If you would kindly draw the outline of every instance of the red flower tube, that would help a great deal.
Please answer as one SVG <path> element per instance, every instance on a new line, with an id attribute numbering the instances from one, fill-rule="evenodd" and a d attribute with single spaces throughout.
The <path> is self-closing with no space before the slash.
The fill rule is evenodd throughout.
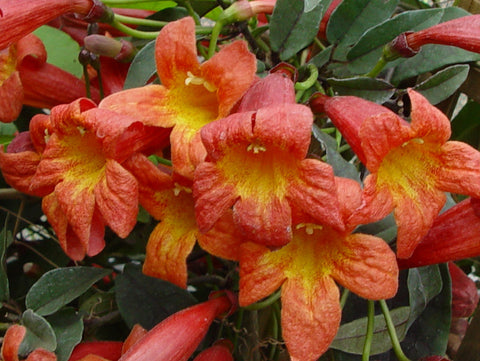
<path id="1" fill-rule="evenodd" d="M 7 330 L 3 339 L 1 350 L 1 359 L 4 361 L 19 361 L 18 353 L 20 345 L 25 336 L 27 330 L 24 326 L 18 325 L 11 325 Z M 54 353 L 41 348 L 38 348 L 31 352 L 28 356 L 25 361 L 56 361 L 57 359 Z"/>
<path id="2" fill-rule="evenodd" d="M 186 361 L 196 349 L 208 330 L 211 324 L 215 318 L 231 310 L 233 304 L 229 294 L 224 294 L 218 297 L 214 297 L 203 303 L 187 308 L 172 315 L 160 323 L 151 330 L 136 343 L 121 357 L 119 361 Z"/>
<path id="3" fill-rule="evenodd" d="M 398 260 L 400 268 L 410 268 L 423 266 L 474 257 L 480 255 L 480 220 L 477 205 L 478 200 L 466 199 L 437 217 L 433 223 L 432 227 L 427 234 L 418 245 L 410 258 L 403 260 Z"/>
<path id="4" fill-rule="evenodd" d="M 217 342 L 213 346 L 201 352 L 193 361 L 233 361 L 232 353 L 233 344 L 228 340 L 221 340 Z"/>
<path id="5" fill-rule="evenodd" d="M 0 6 L 0 34 L 2 34 L 0 41 L 0 49 L 3 49 L 11 45 L 40 26 L 45 24 L 63 14 L 70 13 L 76 13 L 87 18 L 98 20 L 111 16 L 111 12 L 98 0 L 38 0 L 34 1 L 26 0 L 17 0 L 13 1 L 4 1 Z"/>
<path id="6" fill-rule="evenodd" d="M 444 22 L 420 31 L 403 33 L 386 46 L 384 50 L 384 56 L 390 61 L 400 57 L 411 57 L 418 53 L 418 52 L 423 45 L 429 44 L 452 45 L 470 51 L 480 53 L 480 15 L 471 15 Z"/>

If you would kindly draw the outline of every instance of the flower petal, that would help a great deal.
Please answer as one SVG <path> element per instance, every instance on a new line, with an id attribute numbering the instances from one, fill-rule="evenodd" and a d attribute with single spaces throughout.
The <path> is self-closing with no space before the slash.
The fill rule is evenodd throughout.
<path id="1" fill-rule="evenodd" d="M 363 298 L 378 300 L 391 298 L 396 294 L 398 286 L 398 268 L 395 255 L 386 242 L 382 239 L 374 236 L 363 234 L 353 234 L 346 237 L 346 244 L 342 255 L 332 270 L 332 277 L 342 285 Z"/>
<path id="2" fill-rule="evenodd" d="M 183 82 L 188 71 L 197 74 L 200 65 L 197 59 L 197 54 L 195 32 L 195 24 L 193 18 L 186 17 L 179 20 L 167 24 L 161 31 L 157 38 L 156 42 L 155 55 L 157 70 L 161 82 L 165 87 L 170 88 Z"/>
<path id="3" fill-rule="evenodd" d="M 195 168 L 205 159 L 206 153 L 203 143 L 202 143 L 199 131 L 184 124 L 177 124 L 172 131 L 170 138 L 171 142 L 171 154 L 172 162 L 175 172 L 188 179 L 193 179 Z"/>
<path id="4" fill-rule="evenodd" d="M 199 165 L 195 171 L 195 176 L 193 186 L 193 194 L 195 201 L 195 213 L 198 226 L 201 232 L 206 232 L 211 229 L 217 220 L 234 204 L 238 197 L 233 185 L 225 184 L 225 180 L 218 168 L 216 168 L 214 164 L 205 162 Z"/>
<path id="5" fill-rule="evenodd" d="M 400 146 L 415 136 L 407 122 L 392 112 L 387 112 L 367 118 L 362 124 L 359 131 L 359 135 L 361 139 L 361 146 L 366 158 L 366 166 L 371 173 L 376 172 L 385 157 L 392 149 Z"/>
<path id="6" fill-rule="evenodd" d="M 288 187 L 287 196 L 288 200 L 292 207 L 298 209 L 312 217 L 320 224 L 329 225 L 341 230 L 345 228 L 340 212 L 334 175 L 331 166 L 326 163 L 313 159 L 305 159 L 299 163 L 299 177 L 290 183 Z"/>
<path id="7" fill-rule="evenodd" d="M 441 161 L 443 166 L 439 170 L 437 182 L 439 188 L 447 192 L 462 194 L 480 198 L 480 152 L 466 143 L 454 141 L 449 141 L 442 146 Z"/>
<path id="8" fill-rule="evenodd" d="M 339 328 L 341 316 L 341 310 L 339 300 L 339 291 L 333 280 L 329 277 L 323 277 L 312 283 L 308 283 L 304 280 L 296 278 L 288 279 L 282 287 L 282 309 L 281 314 L 282 334 L 292 361 L 315 361 L 326 351 L 333 340 Z"/>
<path id="9" fill-rule="evenodd" d="M 136 223 L 138 210 L 138 185 L 136 179 L 116 161 L 107 158 L 105 169 L 105 174 L 99 181 L 94 190 L 95 196 L 95 201 L 107 225 L 123 239 L 131 232 Z"/>
<path id="10" fill-rule="evenodd" d="M 126 90 L 112 94 L 102 100 L 99 105 L 99 108 L 108 109 L 118 113 L 130 116 L 140 120 L 146 125 L 157 126 L 167 128 L 175 126 L 176 113 L 174 109 L 168 106 L 167 96 L 168 90 L 162 85 L 154 85 L 156 84 Z"/>
<path id="11" fill-rule="evenodd" d="M 18 72 L 14 72 L 4 81 L 0 81 L 0 122 L 6 123 L 14 121 L 18 116 L 22 109 L 24 96 L 22 84 Z"/>
<path id="12" fill-rule="evenodd" d="M 143 272 L 148 275 L 170 281 L 182 288 L 186 288 L 187 278 L 187 269 L 186 260 L 192 249 L 195 243 L 198 230 L 195 219 L 192 195 L 181 191 L 178 195 L 174 195 L 173 189 L 169 189 L 161 192 L 156 192 L 155 199 L 165 207 L 163 217 L 150 236 L 147 246 L 145 262 L 143 268 Z"/>
<path id="13" fill-rule="evenodd" d="M 240 251 L 240 285 L 239 302 L 240 306 L 246 306 L 262 299 L 268 296 L 280 287 L 286 278 L 284 273 L 284 269 L 289 260 L 285 258 L 283 262 L 272 262 L 272 257 L 268 248 L 251 242 L 247 242 L 242 245 Z"/>
<path id="14" fill-rule="evenodd" d="M 408 92 L 411 102 L 412 109 L 411 112 L 411 125 L 416 137 L 421 138 L 432 142 L 443 143 L 449 139 L 451 135 L 451 127 L 449 119 L 437 108 L 430 104 L 428 100 L 419 93 L 411 89 Z"/>
<path id="15" fill-rule="evenodd" d="M 19 360 L 18 356 L 18 352 L 20 345 L 22 341 L 25 336 L 27 330 L 24 326 L 18 325 L 11 325 L 7 330 L 4 336 L 2 344 L 1 351 L 2 360 L 9 361 L 17 361 Z"/>
<path id="16" fill-rule="evenodd" d="M 241 41 L 236 41 L 223 48 L 210 59 L 201 65 L 201 72 L 203 78 L 218 89 L 217 93 L 219 106 L 219 117 L 223 117 L 227 116 L 232 108 L 246 91 L 254 80 L 256 69 L 256 61 L 255 56 L 249 51 L 245 42 Z"/>
<path id="17" fill-rule="evenodd" d="M 282 199 L 272 195 L 267 199 L 260 200 L 256 197 L 242 198 L 235 203 L 233 210 L 234 221 L 242 235 L 246 240 L 272 247 L 277 247 L 285 245 L 291 240 L 292 234 L 290 205 L 286 198 Z"/>

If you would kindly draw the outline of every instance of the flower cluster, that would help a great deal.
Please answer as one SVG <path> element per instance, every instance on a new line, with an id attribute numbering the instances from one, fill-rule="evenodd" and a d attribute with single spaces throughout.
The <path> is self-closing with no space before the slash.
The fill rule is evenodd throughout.
<path id="1" fill-rule="evenodd" d="M 53 6 L 38 0 L 34 8 L 43 15 L 11 32 L 0 41 L 0 121 L 16 121 L 24 105 L 49 109 L 30 118 L 28 126 L 0 150 L 0 167 L 5 181 L 18 191 L 41 199 L 41 207 L 65 254 L 76 263 L 103 253 L 109 229 L 123 240 L 131 235 L 138 223 L 140 208 L 156 220 L 144 249 L 143 273 L 186 289 L 189 284 L 189 259 L 195 251 L 235 265 L 229 286 L 238 292 L 239 307 L 246 309 L 265 299 L 275 301 L 280 296 L 282 337 L 292 361 L 315 361 L 329 349 L 340 327 L 342 315 L 341 290 L 347 290 L 368 301 L 387 300 L 398 294 L 399 270 L 479 256 L 480 151 L 466 143 L 453 140 L 450 119 L 414 87 L 402 92 L 410 108 L 403 113 L 357 96 L 319 93 L 318 73 L 308 68 L 314 81 L 307 87 L 287 65 L 259 72 L 257 55 L 245 40 L 235 40 L 216 49 L 220 29 L 213 28 L 207 52 L 197 37 L 200 26 L 191 15 L 166 23 L 156 37 L 153 54 L 157 77 L 146 79 L 146 85 L 122 89 L 127 68 L 101 79 L 110 58 L 132 61 L 133 44 L 113 40 L 111 27 L 82 39 L 85 76 L 81 79 L 48 63 L 42 40 L 29 32 L 47 22 L 60 19 L 66 23 L 71 12 L 79 22 L 103 22 L 116 25 L 112 10 L 96 0 L 61 0 Z M 222 295 L 169 317 L 148 332 L 136 327 L 124 343 L 77 346 L 69 360 L 186 360 L 194 353 L 215 318 L 232 309 L 232 298 Z M 478 15 L 463 22 L 459 19 L 417 32 L 403 33 L 385 46 L 380 64 L 402 56 L 401 42 L 415 53 L 426 43 L 447 44 L 478 52 L 478 35 L 461 38 L 467 27 L 478 25 Z M 365 176 L 361 182 L 340 175 L 334 166 L 312 152 L 312 128 L 321 123 L 332 125 Z M 217 23 L 223 25 L 250 19 L 260 13 L 272 13 L 276 1 L 240 0 L 225 10 Z M 18 360 L 19 346 L 27 331 L 22 325 L 9 327 L 1 352 L 4 360 Z M 397 230 L 394 246 L 364 228 L 392 214 Z M 0 4 L 0 25 L 13 26 L 28 9 L 25 1 Z M 328 22 L 348 6 L 349 1 L 332 1 L 320 25 L 319 38 L 334 43 Z M 195 360 L 232 360 L 231 344 L 218 343 L 199 354 Z M 55 353 L 37 347 L 26 360 L 57 360 Z M 440 215 L 449 194 L 462 195 L 467 198 Z M 479 303 L 471 291 L 472 305 Z M 101 63 L 92 53 L 102 54 Z M 189 340 L 181 337 L 187 329 Z M 305 88 L 311 91 L 303 98 Z M 458 275 L 451 265 L 450 273 Z"/>

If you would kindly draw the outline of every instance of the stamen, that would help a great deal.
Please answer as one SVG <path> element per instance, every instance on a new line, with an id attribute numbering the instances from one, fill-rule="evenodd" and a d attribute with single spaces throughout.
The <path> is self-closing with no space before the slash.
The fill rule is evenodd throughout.
<path id="1" fill-rule="evenodd" d="M 82 136 L 84 135 L 86 131 L 84 127 L 78 126 L 77 127 L 77 128 L 79 132 Z"/>
<path id="2" fill-rule="evenodd" d="M 410 142 L 414 142 L 418 144 L 423 144 L 425 143 L 423 139 L 421 138 L 414 138 L 402 144 L 402 148 L 403 147 L 407 146 Z"/>
<path id="3" fill-rule="evenodd" d="M 45 129 L 44 132 L 44 137 L 45 143 L 48 143 L 50 136 L 48 129 Z"/>
<path id="4" fill-rule="evenodd" d="M 253 143 L 247 147 L 247 151 L 251 151 L 255 154 L 257 154 L 261 152 L 265 152 L 267 147 Z"/>
<path id="5" fill-rule="evenodd" d="M 315 229 L 321 230 L 324 228 L 320 225 L 319 225 L 311 223 L 301 223 L 296 226 L 296 228 L 297 230 L 301 228 L 305 228 L 305 232 L 309 235 L 311 235 L 313 234 Z"/>
<path id="6" fill-rule="evenodd" d="M 191 85 L 189 84 L 196 85 L 202 85 L 210 92 L 215 92 L 217 88 L 213 85 L 206 81 L 204 78 L 198 77 L 193 74 L 189 71 L 187 73 L 187 77 L 185 80 L 185 85 Z"/>
<path id="7" fill-rule="evenodd" d="M 184 191 L 188 194 L 192 193 L 192 189 L 188 187 L 183 186 L 177 183 L 174 183 L 174 187 L 173 191 L 175 196 L 177 196 L 183 191 Z"/>

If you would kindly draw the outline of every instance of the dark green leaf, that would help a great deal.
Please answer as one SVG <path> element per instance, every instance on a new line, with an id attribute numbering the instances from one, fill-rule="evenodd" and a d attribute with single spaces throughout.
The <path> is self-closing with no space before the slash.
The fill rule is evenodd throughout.
<path id="1" fill-rule="evenodd" d="M 55 351 L 58 361 L 68 361 L 68 360 L 73 349 L 82 339 L 83 331 L 84 328 L 82 319 L 76 311 L 72 308 L 66 308 L 46 318 L 50 324 L 56 336 L 57 344 Z"/>
<path id="2" fill-rule="evenodd" d="M 367 326 L 367 316 L 341 326 L 335 338 L 330 347 L 335 349 L 354 354 L 362 354 Z M 390 338 L 383 315 L 376 315 L 374 319 L 374 333 L 371 348 L 371 354 L 373 355 L 385 352 L 392 348 Z M 407 322 L 409 314 L 409 307 L 407 306 L 395 309 L 390 312 L 397 334 L 401 338 L 405 334 Z"/>
<path id="3" fill-rule="evenodd" d="M 40 315 L 49 315 L 55 312 L 85 292 L 96 282 L 111 273 L 111 270 L 89 267 L 69 267 L 67 268 L 60 268 L 52 270 L 44 274 L 31 288 L 26 297 L 26 305 Z"/>
<path id="4" fill-rule="evenodd" d="M 327 28 L 327 38 L 330 43 L 340 43 L 335 52 L 335 58 L 341 60 L 346 60 L 346 54 L 350 48 L 362 35 L 366 31 L 370 28 L 389 18 L 394 11 L 398 3 L 398 0 L 344 0 L 335 10 L 331 16 Z"/>
<path id="5" fill-rule="evenodd" d="M 442 8 L 411 11 L 404 12 L 371 28 L 363 34 L 361 38 L 349 52 L 347 56 L 348 60 L 352 60 L 365 55 L 373 51 L 376 53 L 376 57 L 380 57 L 383 46 L 400 34 L 407 31 L 411 31 L 423 29 L 434 25 L 438 23 L 442 16 L 444 11 Z"/>
<path id="6" fill-rule="evenodd" d="M 450 275 L 446 264 L 441 264 L 439 268 L 442 280 L 443 287 L 441 292 L 429 302 L 426 308 L 417 320 L 412 324 L 402 345 L 403 349 L 408 357 L 413 360 L 430 355 L 444 355 L 446 351 L 450 327 L 451 315 L 451 284 Z"/>
<path id="7" fill-rule="evenodd" d="M 309 62 L 309 63 L 313 63 L 317 68 L 321 68 L 322 67 L 329 61 L 332 54 L 333 47 L 331 46 L 330 46 L 318 54 L 313 57 Z"/>
<path id="8" fill-rule="evenodd" d="M 201 17 L 205 15 L 216 7 L 217 7 L 219 3 L 218 2 L 217 0 L 197 0 L 193 1 L 189 1 L 192 7 L 199 16 Z M 181 3 L 183 2 L 178 2 Z"/>
<path id="9" fill-rule="evenodd" d="M 331 137 L 322 131 L 318 126 L 314 124 L 313 127 L 313 134 L 315 138 L 321 143 L 326 150 L 327 157 L 327 161 L 332 167 L 336 176 L 348 178 L 355 180 L 360 182 L 360 176 L 358 171 L 355 166 L 347 161 L 338 153 L 337 148 L 337 144 L 335 140 Z"/>
<path id="10" fill-rule="evenodd" d="M 4 227 L 0 233 L 0 301 L 8 301 L 10 297 L 9 286 L 9 282 L 6 270 L 5 259 L 5 254 L 8 247 L 13 241 L 13 237 L 11 231 L 7 230 L 7 223 L 6 221 Z"/>
<path id="11" fill-rule="evenodd" d="M 21 323 L 26 327 L 27 331 L 19 349 L 19 355 L 25 356 L 37 348 L 42 348 L 53 352 L 57 346 L 57 342 L 55 334 L 51 326 L 46 319 L 37 314 L 29 308 L 23 313 Z"/>
<path id="12" fill-rule="evenodd" d="M 150 78 L 156 73 L 155 50 L 155 41 L 152 41 L 147 44 L 137 53 L 130 66 L 127 75 L 124 85 L 124 89 L 127 89 L 144 86 Z"/>
<path id="13" fill-rule="evenodd" d="M 130 264 L 125 265 L 124 272 L 115 278 L 115 282 L 116 300 L 122 316 L 129 327 L 133 327 L 137 322 L 145 328 L 149 329 L 170 315 L 180 310 L 193 305 L 198 301 L 187 291 L 169 282 L 144 275 L 141 270 L 141 267 Z"/>
<path id="14" fill-rule="evenodd" d="M 380 79 L 376 79 L 365 77 L 357 77 L 353 78 L 341 79 L 331 78 L 327 79 L 328 83 L 333 87 L 334 91 L 340 95 L 352 95 L 381 104 L 388 100 L 393 94 L 395 90 L 392 85 L 385 81 Z"/>
<path id="15" fill-rule="evenodd" d="M 438 72 L 413 88 L 415 89 L 428 99 L 430 103 L 437 104 L 450 96 L 463 84 L 467 77 L 469 72 L 469 65 L 465 64 L 461 64 L 457 65 L 454 65 Z"/>
<path id="16" fill-rule="evenodd" d="M 466 104 L 452 121 L 452 139 L 463 141 L 475 146 L 478 145 L 479 140 L 480 118 L 480 104 L 476 102 L 471 100 L 466 103 Z"/>
<path id="17" fill-rule="evenodd" d="M 270 27 L 270 37 L 272 50 L 280 53 L 280 60 L 286 60 L 290 58 L 313 41 L 318 31 L 319 25 L 325 9 L 331 1 L 313 0 L 294 1 L 288 0 L 278 0 L 271 18 Z"/>
<path id="18" fill-rule="evenodd" d="M 407 282 L 409 293 L 410 314 L 408 322 L 408 326 L 409 328 L 425 309 L 432 298 L 439 294 L 443 287 L 442 278 L 437 264 L 430 266 L 409 269 Z"/>
<path id="19" fill-rule="evenodd" d="M 83 73 L 83 69 L 79 62 L 78 57 L 80 50 L 80 45 L 64 32 L 55 28 L 48 26 L 42 26 L 35 31 L 34 34 L 41 38 L 45 46 L 48 55 L 47 60 L 48 63 L 55 65 L 64 70 L 73 74 L 78 77 L 81 77 Z"/>

